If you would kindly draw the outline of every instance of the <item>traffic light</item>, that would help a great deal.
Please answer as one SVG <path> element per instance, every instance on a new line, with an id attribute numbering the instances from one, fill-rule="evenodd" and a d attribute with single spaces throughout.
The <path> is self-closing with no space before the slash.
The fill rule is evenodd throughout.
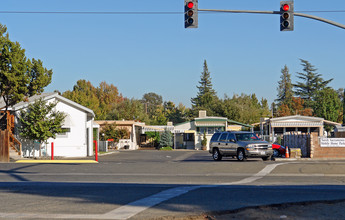
<path id="1" fill-rule="evenodd" d="M 281 1 L 280 4 L 280 10 L 281 14 L 280 19 L 280 30 L 283 31 L 293 31 L 294 29 L 294 2 L 292 1 Z"/>
<path id="2" fill-rule="evenodd" d="M 185 19 L 185 28 L 197 28 L 198 26 L 198 0 L 184 0 L 184 5 L 185 11 L 184 9 Z"/>

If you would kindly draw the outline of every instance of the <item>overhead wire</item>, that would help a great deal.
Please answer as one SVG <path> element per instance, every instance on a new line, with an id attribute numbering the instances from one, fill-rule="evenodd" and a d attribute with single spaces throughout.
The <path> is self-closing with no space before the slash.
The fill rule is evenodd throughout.
<path id="1" fill-rule="evenodd" d="M 184 12 L 176 12 L 150 11 L 123 11 L 125 12 L 117 11 L 103 11 L 105 12 L 99 11 L 0 11 L 0 14 L 78 14 L 93 15 L 91 14 L 98 15 L 116 15 L 127 14 L 132 15 L 130 14 L 145 15 L 150 15 L 163 14 L 161 15 L 168 14 L 184 14 Z M 312 13 L 345 13 L 345 10 L 331 10 L 323 11 L 319 10 L 321 11 L 296 11 L 294 12 L 307 13 L 305 12 Z"/>

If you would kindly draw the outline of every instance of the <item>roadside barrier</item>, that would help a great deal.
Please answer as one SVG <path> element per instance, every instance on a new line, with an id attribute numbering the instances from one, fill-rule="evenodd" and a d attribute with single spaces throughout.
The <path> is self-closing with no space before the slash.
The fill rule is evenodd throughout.
<path id="1" fill-rule="evenodd" d="M 290 158 L 288 146 L 286 146 L 285 158 Z"/>

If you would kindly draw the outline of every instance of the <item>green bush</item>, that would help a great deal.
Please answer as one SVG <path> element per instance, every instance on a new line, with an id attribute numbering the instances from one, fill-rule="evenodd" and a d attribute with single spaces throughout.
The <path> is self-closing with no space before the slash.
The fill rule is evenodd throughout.
<path id="1" fill-rule="evenodd" d="M 170 147 L 162 147 L 158 150 L 165 150 L 166 151 L 173 150 L 173 148 L 169 146 Z"/>

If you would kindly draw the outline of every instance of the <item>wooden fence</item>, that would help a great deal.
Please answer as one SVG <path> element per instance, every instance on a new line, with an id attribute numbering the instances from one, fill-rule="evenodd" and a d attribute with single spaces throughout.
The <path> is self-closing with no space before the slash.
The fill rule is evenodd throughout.
<path id="1" fill-rule="evenodd" d="M 10 135 L 8 131 L 6 130 L 0 130 L 0 162 L 8 162 L 10 161 L 9 156 L 9 143 Z"/>
<path id="2" fill-rule="evenodd" d="M 302 157 L 310 157 L 311 149 L 311 134 L 309 133 L 291 132 L 287 132 L 289 133 L 285 133 L 283 137 L 283 144 L 284 146 L 288 146 L 290 148 L 299 148 L 301 149 Z"/>

